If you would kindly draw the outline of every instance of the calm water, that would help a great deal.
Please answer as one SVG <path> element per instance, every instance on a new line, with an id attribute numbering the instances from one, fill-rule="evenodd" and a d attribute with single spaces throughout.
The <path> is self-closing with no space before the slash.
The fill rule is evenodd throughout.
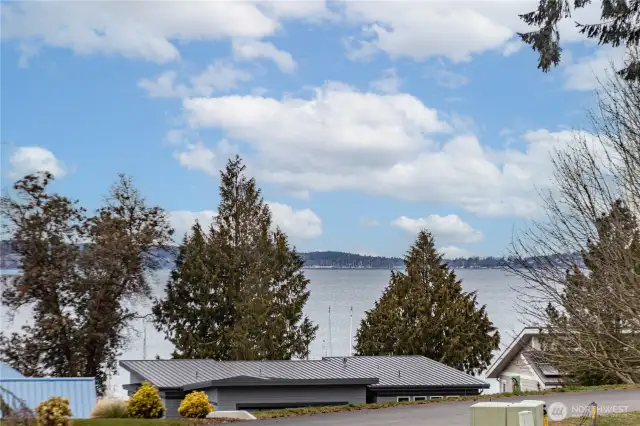
<path id="1" fill-rule="evenodd" d="M 373 307 L 374 303 L 380 296 L 388 283 L 389 270 L 327 270 L 311 269 L 304 272 L 311 281 L 310 288 L 311 294 L 305 310 L 307 314 L 319 327 L 316 339 L 310 347 L 311 358 L 319 358 L 325 355 L 341 356 L 349 354 L 350 338 L 350 309 L 353 308 L 353 324 L 352 333 L 354 334 L 365 311 Z M 521 326 L 514 304 L 515 297 L 509 288 L 518 283 L 518 278 L 506 275 L 503 271 L 486 269 L 464 270 L 456 271 L 466 291 L 478 291 L 478 299 L 481 304 L 486 304 L 491 319 L 501 332 L 503 348 L 508 343 Z M 166 341 L 161 333 L 156 332 L 152 325 L 146 325 L 141 321 L 136 325 L 137 333 L 133 333 L 131 343 L 119 359 L 143 359 L 144 351 L 144 332 L 146 328 L 146 359 L 152 359 L 157 355 L 163 358 L 169 357 L 173 346 Z M 30 319 L 29 311 L 21 311 L 11 325 L 4 320 L 2 330 L 16 330 Z M 128 375 L 122 370 L 113 379 L 112 384 L 116 393 L 123 393 L 121 385 L 127 383 Z M 154 278 L 157 296 L 162 294 L 168 271 L 159 271 Z M 141 315 L 149 312 L 149 306 L 140 306 Z M 492 383 L 492 392 L 497 390 L 496 383 Z M 332 313 L 329 318 L 329 307 Z M 0 314 L 6 314 L 3 309 Z"/>

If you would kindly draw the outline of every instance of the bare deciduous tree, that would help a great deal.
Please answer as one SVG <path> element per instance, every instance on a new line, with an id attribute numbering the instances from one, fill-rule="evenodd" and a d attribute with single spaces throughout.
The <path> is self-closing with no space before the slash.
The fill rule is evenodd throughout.
<path id="1" fill-rule="evenodd" d="M 587 115 L 592 126 L 591 132 L 578 132 L 571 146 L 553 153 L 554 188 L 542 195 L 546 218 L 537 222 L 527 231 L 514 237 L 507 270 L 522 278 L 524 283 L 515 288 L 518 295 L 518 309 L 527 324 L 544 327 L 545 356 L 564 373 L 578 380 L 589 378 L 601 381 L 640 383 L 640 82 L 626 81 L 612 71 L 606 81 L 600 81 L 597 107 Z M 630 56 L 638 59 L 637 51 Z M 580 259 L 584 265 L 578 265 L 576 259 Z"/>

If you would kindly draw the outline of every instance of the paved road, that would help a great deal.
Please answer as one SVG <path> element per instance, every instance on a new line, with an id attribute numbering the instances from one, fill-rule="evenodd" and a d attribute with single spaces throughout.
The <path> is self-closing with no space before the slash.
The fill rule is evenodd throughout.
<path id="1" fill-rule="evenodd" d="M 473 400 L 419 405 L 413 405 L 381 409 L 350 412 L 322 414 L 290 418 L 260 420 L 253 424 L 257 426 L 328 426 L 332 425 L 361 426 L 386 426 L 391 425 L 414 426 L 469 426 L 469 407 L 474 404 Z M 634 411 L 640 411 L 640 390 L 569 393 L 559 393 L 534 397 L 499 399 L 493 401 L 517 402 L 524 399 L 545 401 L 549 407 L 553 402 L 562 402 L 567 406 L 569 416 L 575 417 L 580 416 L 585 406 L 594 401 L 599 405 L 601 414 L 605 412 Z"/>

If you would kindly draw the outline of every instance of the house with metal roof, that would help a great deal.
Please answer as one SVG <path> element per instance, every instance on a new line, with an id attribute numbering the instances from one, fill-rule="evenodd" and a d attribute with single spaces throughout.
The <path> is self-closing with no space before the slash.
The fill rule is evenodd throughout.
<path id="1" fill-rule="evenodd" d="M 486 379 L 497 379 L 500 383 L 500 391 L 505 392 L 513 392 L 517 386 L 520 391 L 531 391 L 561 387 L 563 383 L 563 378 L 556 368 L 547 361 L 542 354 L 539 336 L 544 330 L 540 328 L 525 327 L 496 359 L 486 372 Z"/>
<path id="2" fill-rule="evenodd" d="M 0 363 L 0 396 L 12 409 L 18 409 L 25 406 L 34 411 L 39 403 L 55 396 L 68 398 L 73 418 L 88 418 L 91 411 L 95 406 L 97 398 L 94 378 L 25 377 L 16 370 L 3 363 Z M 0 419 L 4 414 L 0 410 Z"/>
<path id="3" fill-rule="evenodd" d="M 167 417 L 178 417 L 177 408 L 186 394 L 194 390 L 205 391 L 216 410 L 241 410 L 252 411 L 266 409 L 353 404 L 394 401 L 415 401 L 467 395 L 476 395 L 489 388 L 489 384 L 465 373 L 422 356 L 352 356 L 348 357 L 326 357 L 319 360 L 252 361 L 181 360 L 140 360 L 120 361 L 120 366 L 130 373 L 130 383 L 124 386 L 131 396 L 145 380 L 158 388 L 167 411 Z"/>

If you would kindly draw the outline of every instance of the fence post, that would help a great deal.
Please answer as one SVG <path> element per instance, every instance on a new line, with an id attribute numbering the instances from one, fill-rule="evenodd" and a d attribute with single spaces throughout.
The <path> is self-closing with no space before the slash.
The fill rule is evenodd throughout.
<path id="1" fill-rule="evenodd" d="M 592 407 L 592 411 L 591 415 L 592 419 L 592 426 L 596 426 L 597 416 L 597 406 L 596 402 L 593 402 L 591 403 Z"/>

